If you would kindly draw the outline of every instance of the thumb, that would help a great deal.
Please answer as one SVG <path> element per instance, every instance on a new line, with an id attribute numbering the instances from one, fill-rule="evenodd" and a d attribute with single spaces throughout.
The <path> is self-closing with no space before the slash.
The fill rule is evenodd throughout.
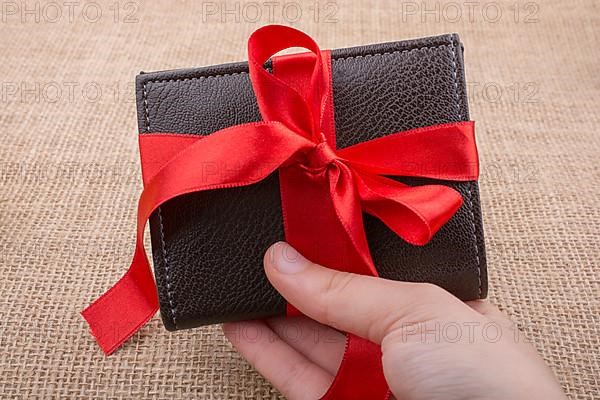
<path id="1" fill-rule="evenodd" d="M 465 307 L 462 302 L 444 290 L 432 284 L 400 282 L 338 271 L 320 266 L 310 261 L 285 242 L 278 242 L 271 246 L 264 258 L 265 272 L 270 282 L 288 302 L 310 318 L 343 331 L 349 332 L 379 344 L 388 333 L 407 324 L 414 324 L 436 316 L 440 313 L 446 314 L 454 308 L 458 310 Z"/>

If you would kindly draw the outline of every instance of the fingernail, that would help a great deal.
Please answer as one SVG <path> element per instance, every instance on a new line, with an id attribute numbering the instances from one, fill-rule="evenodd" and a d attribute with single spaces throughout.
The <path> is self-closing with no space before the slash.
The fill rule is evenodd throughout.
<path id="1" fill-rule="evenodd" d="M 271 246 L 268 259 L 272 267 L 273 267 L 280 272 L 286 274 L 295 274 L 302 271 L 308 266 L 310 262 L 291 246 L 284 242 L 278 242 Z"/>

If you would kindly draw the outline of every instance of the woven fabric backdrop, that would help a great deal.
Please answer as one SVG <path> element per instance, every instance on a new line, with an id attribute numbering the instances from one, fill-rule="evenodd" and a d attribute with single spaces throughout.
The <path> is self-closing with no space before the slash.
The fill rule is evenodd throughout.
<path id="1" fill-rule="evenodd" d="M 600 7 L 594 0 L 517 2 L 513 0 L 480 2 L 362 1 L 261 3 L 170 1 L 110 2 L 2 2 L 0 29 L 0 157 L 0 397 L 87 398 L 142 398 L 273 399 L 280 395 L 233 351 L 216 326 L 175 333 L 165 332 L 158 316 L 113 357 L 105 358 L 88 333 L 79 311 L 116 281 L 126 269 L 133 250 L 136 201 L 140 188 L 133 81 L 138 72 L 216 64 L 246 59 L 246 41 L 251 31 L 269 22 L 291 24 L 308 32 L 325 48 L 343 47 L 458 31 L 465 45 L 466 69 L 472 117 L 476 122 L 482 167 L 481 194 L 489 259 L 491 298 L 519 322 L 556 373 L 571 399 L 591 399 L 600 394 L 600 290 L 598 257 L 600 252 L 599 164 L 600 34 Z"/>

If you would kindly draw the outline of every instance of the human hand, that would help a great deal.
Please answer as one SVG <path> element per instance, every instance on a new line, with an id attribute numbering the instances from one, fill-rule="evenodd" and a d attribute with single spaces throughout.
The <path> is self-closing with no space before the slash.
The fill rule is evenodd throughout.
<path id="1" fill-rule="evenodd" d="M 553 374 L 535 350 L 520 334 L 514 323 L 494 306 L 485 301 L 462 302 L 441 288 L 430 284 L 399 282 L 335 271 L 310 262 L 284 242 L 274 244 L 267 252 L 264 259 L 266 276 L 284 298 L 309 317 L 286 318 L 223 324 L 225 335 L 245 358 L 288 399 L 317 399 L 323 396 L 332 382 L 343 355 L 346 337 L 338 330 L 352 333 L 381 345 L 383 370 L 391 391 L 396 398 L 406 400 L 496 399 L 501 400 L 540 399 L 549 400 L 565 398 Z"/>

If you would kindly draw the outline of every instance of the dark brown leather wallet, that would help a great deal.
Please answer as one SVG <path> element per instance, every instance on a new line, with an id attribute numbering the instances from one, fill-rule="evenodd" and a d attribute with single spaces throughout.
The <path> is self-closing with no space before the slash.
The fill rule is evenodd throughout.
<path id="1" fill-rule="evenodd" d="M 162 318 L 167 329 L 174 330 L 221 322 L 262 318 L 285 314 L 286 302 L 268 282 L 262 267 L 263 254 L 271 244 L 284 238 L 278 177 L 276 172 L 265 180 L 250 186 L 193 193 L 170 200 L 155 211 L 150 220 L 153 259 Z M 414 128 L 469 119 L 463 64 L 463 48 L 456 34 L 419 39 L 332 50 L 332 69 L 337 147 L 342 148 L 381 136 Z M 364 223 L 370 249 L 378 273 L 383 278 L 416 282 L 428 282 L 441 286 L 463 300 L 485 298 L 487 291 L 486 260 L 478 182 L 450 182 L 419 178 L 394 178 L 410 185 L 435 183 L 451 186 L 464 196 L 463 206 L 426 246 L 415 246 L 405 242 L 378 220 L 365 213 Z M 205 136 L 227 127 L 261 119 L 249 78 L 247 62 L 207 67 L 139 74 L 136 85 L 139 130 L 141 135 L 152 132 L 174 132 Z"/>

